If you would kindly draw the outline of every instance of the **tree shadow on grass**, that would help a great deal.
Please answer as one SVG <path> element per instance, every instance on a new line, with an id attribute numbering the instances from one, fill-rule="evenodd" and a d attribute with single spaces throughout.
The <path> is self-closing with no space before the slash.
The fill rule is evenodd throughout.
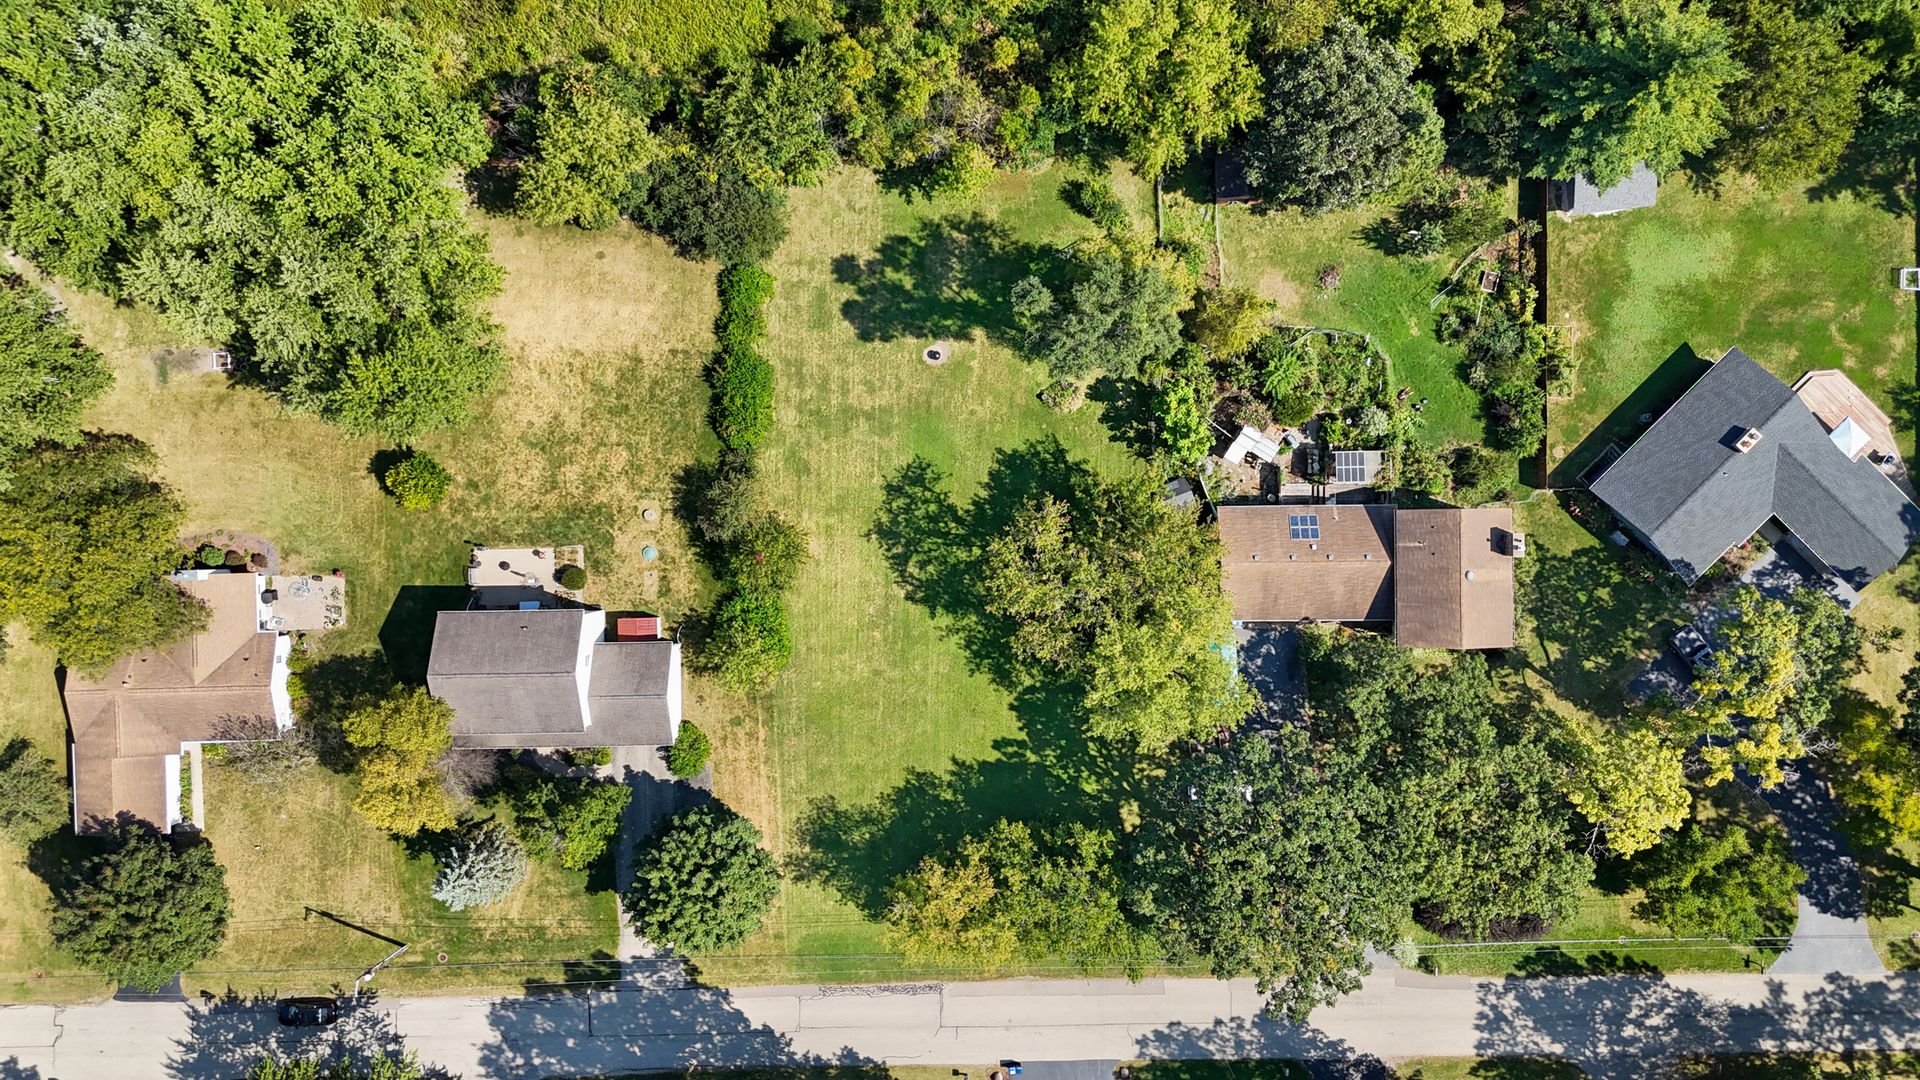
<path id="1" fill-rule="evenodd" d="M 1022 693 L 1013 704 L 1027 737 L 995 740 L 993 758 L 971 761 L 954 759 L 945 774 L 914 768 L 902 783 L 867 804 L 844 804 L 831 795 L 816 800 L 803 812 L 796 829 L 800 849 L 786 867 L 795 878 L 826 884 L 873 919 L 885 914 L 891 883 L 930 856 L 952 856 L 966 838 L 983 834 L 1002 818 L 1046 824 L 1076 823 L 1115 828 L 1118 804 L 1139 795 L 1132 757 L 1122 749 L 1086 738 L 1078 727 L 1079 705 L 1072 688 L 1032 688 Z"/>
<path id="2" fill-rule="evenodd" d="M 1541 549 L 1530 554 L 1531 574 L 1520 600 L 1533 619 L 1532 631 L 1546 660 L 1538 672 L 1561 698 L 1583 709 L 1605 715 L 1619 715 L 1626 707 L 1624 684 L 1649 642 L 1649 636 L 1678 621 L 1679 603 L 1655 585 L 1635 579 L 1616 548 L 1607 544 L 1581 547 L 1565 553 Z"/>
<path id="3" fill-rule="evenodd" d="M 382 652 L 375 650 L 356 654 L 325 657 L 300 675 L 307 697 L 298 721 L 311 737 L 322 767 L 343 774 L 352 770 L 355 752 L 344 736 L 343 725 L 346 717 L 356 709 L 391 690 L 396 681 L 390 664 Z"/>
<path id="4" fill-rule="evenodd" d="M 1151 458 L 1156 447 L 1154 422 L 1158 419 L 1151 402 L 1151 389 L 1142 380 L 1103 375 L 1089 389 L 1089 399 L 1104 406 L 1099 419 L 1109 432 L 1109 440 L 1124 446 L 1143 459 Z"/>
<path id="5" fill-rule="evenodd" d="M 833 259 L 835 280 L 855 288 L 855 295 L 842 304 L 842 314 L 864 341 L 891 341 L 903 338 L 970 338 L 976 330 L 1003 339 L 1014 329 L 1008 291 L 1012 284 L 1051 260 L 1048 248 L 1015 240 L 1010 227 L 976 213 L 920 221 L 911 233 L 885 237 L 874 256 L 863 260 L 851 253 Z"/>
<path id="6" fill-rule="evenodd" d="M 898 786 L 867 804 L 847 805 L 830 796 L 816 801 L 803 813 L 797 830 L 801 849 L 789 866 L 795 876 L 829 885 L 874 918 L 884 912 L 890 883 L 929 855 L 950 855 L 964 838 L 982 833 L 1000 819 L 1118 825 L 1118 806 L 1137 794 L 1139 759 L 1127 748 L 1093 737 L 1086 731 L 1079 687 L 1016 656 L 1011 647 L 1015 625 L 986 611 L 984 564 L 988 546 L 1028 501 L 1047 493 L 1076 505 L 1096 477 L 1085 464 L 1072 459 L 1058 441 L 1050 438 L 997 452 L 986 479 L 971 501 L 962 505 L 948 492 L 946 474 L 924 457 L 915 457 L 888 479 L 872 534 L 909 601 L 927 608 L 975 669 L 1009 692 L 1024 737 L 996 740 L 992 759 L 953 762 L 946 774 L 916 769 Z"/>
<path id="7" fill-rule="evenodd" d="M 1585 434 L 1580 444 L 1553 469 L 1551 480 L 1554 487 L 1571 487 L 1583 472 L 1598 459 L 1610 444 L 1616 443 L 1624 450 L 1649 426 L 1638 421 L 1641 415 L 1650 415 L 1656 419 L 1677 401 L 1711 365 L 1696 355 L 1689 344 L 1682 343 L 1593 429 Z"/>

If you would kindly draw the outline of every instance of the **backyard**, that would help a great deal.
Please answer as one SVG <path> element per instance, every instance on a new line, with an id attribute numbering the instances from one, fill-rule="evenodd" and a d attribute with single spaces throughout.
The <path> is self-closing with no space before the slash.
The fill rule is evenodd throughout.
<path id="1" fill-rule="evenodd" d="M 1711 362 L 1735 345 L 1789 384 L 1807 369 L 1838 368 L 1898 421 L 1900 391 L 1913 385 L 1915 352 L 1913 296 L 1896 288 L 1897 269 L 1914 261 L 1914 223 L 1846 195 L 1819 201 L 1800 191 L 1769 191 L 1738 182 L 1714 198 L 1676 176 L 1661 186 L 1657 206 L 1610 217 L 1553 220 L 1549 228 L 1550 320 L 1574 327 L 1579 374 L 1573 399 L 1550 406 L 1549 449 L 1557 484 L 1567 484 L 1612 441 L 1628 444 L 1639 429 L 1637 417 L 1675 399 L 1701 368 L 1694 357 Z"/>
<path id="2" fill-rule="evenodd" d="M 136 434 L 159 451 L 161 473 L 190 505 L 187 533 L 227 527 L 275 540 L 290 572 L 343 570 L 352 584 L 347 624 L 316 640 L 321 657 L 353 658 L 382 647 L 402 675 L 421 677 L 435 608 L 464 601 L 462 570 L 469 541 L 497 545 L 578 542 L 586 546 L 590 600 L 612 609 L 643 608 L 677 619 L 701 599 L 699 572 L 672 517 L 675 477 L 707 443 L 701 380 L 712 302 L 711 270 L 676 259 L 657 240 L 629 228 L 598 234 L 485 221 L 513 283 L 495 308 L 515 363 L 471 427 L 421 443 L 458 477 L 448 503 L 429 513 L 408 514 L 381 493 L 369 466 L 382 447 L 305 417 L 287 416 L 258 391 L 154 361 L 155 352 L 178 343 L 145 307 L 119 307 L 96 295 L 67 295 L 77 325 L 117 368 L 116 389 L 87 419 L 90 426 Z M 615 947 L 614 905 L 605 885 L 589 894 L 585 876 L 543 868 L 507 908 L 451 915 L 427 897 L 433 866 L 372 831 L 347 809 L 348 781 L 323 772 L 263 799 L 210 767 L 209 838 L 227 871 L 237 910 L 227 950 L 190 979 L 214 989 L 295 989 L 348 980 L 390 950 L 378 941 L 305 913 L 308 904 L 414 945 L 394 986 L 493 985 L 559 981 L 577 974 L 550 963 L 499 968 L 455 965 L 511 960 L 591 960 Z M 76 998 L 111 990 L 101 980 L 78 974 L 45 940 L 44 887 L 15 857 L 0 865 L 0 982 L 11 1000 Z M 65 723 L 50 661 L 17 627 L 0 678 L 0 736 L 27 735 L 45 755 L 65 761 Z M 687 716 L 705 727 L 725 729 L 715 697 L 696 681 L 688 693 Z M 641 500 L 658 501 L 666 519 L 649 524 L 640 517 Z M 662 551 L 650 578 L 637 554 L 649 542 Z M 449 967 L 431 973 L 440 950 L 449 953 Z"/>

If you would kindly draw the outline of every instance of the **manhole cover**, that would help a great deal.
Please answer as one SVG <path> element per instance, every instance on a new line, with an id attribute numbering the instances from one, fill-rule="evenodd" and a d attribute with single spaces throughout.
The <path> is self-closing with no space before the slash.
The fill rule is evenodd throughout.
<path id="1" fill-rule="evenodd" d="M 926 362 L 930 365 L 940 365 L 945 363 L 951 358 L 952 350 L 951 343 L 939 341 L 927 348 L 923 355 Z"/>

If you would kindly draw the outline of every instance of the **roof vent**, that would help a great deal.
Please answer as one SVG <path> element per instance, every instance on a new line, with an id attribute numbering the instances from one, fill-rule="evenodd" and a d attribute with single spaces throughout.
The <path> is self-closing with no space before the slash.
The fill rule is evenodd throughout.
<path id="1" fill-rule="evenodd" d="M 1465 579 L 1469 581 L 1474 580 L 1475 576 L 1474 571 L 1468 569 L 1465 573 Z"/>
<path id="2" fill-rule="evenodd" d="M 1757 428 L 1747 428 L 1735 444 L 1736 451 L 1743 454 L 1748 452 L 1762 439 L 1762 432 Z"/>

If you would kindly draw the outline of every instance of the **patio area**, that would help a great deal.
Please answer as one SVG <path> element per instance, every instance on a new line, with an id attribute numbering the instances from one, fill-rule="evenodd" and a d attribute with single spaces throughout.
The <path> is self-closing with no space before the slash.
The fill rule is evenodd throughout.
<path id="1" fill-rule="evenodd" d="M 260 600 L 262 629 L 276 631 L 323 630 L 344 625 L 346 578 L 340 575 L 324 576 L 320 575 L 300 576 L 270 575 L 263 578 Z"/>
<path id="2" fill-rule="evenodd" d="M 584 571 L 584 549 L 580 544 L 555 547 L 523 548 L 498 548 L 480 547 L 473 549 L 466 572 L 466 583 L 475 591 L 471 607 L 478 609 L 505 609 L 556 608 L 584 603 L 584 590 L 569 590 L 561 585 L 559 579 L 568 567 L 579 567 Z"/>

